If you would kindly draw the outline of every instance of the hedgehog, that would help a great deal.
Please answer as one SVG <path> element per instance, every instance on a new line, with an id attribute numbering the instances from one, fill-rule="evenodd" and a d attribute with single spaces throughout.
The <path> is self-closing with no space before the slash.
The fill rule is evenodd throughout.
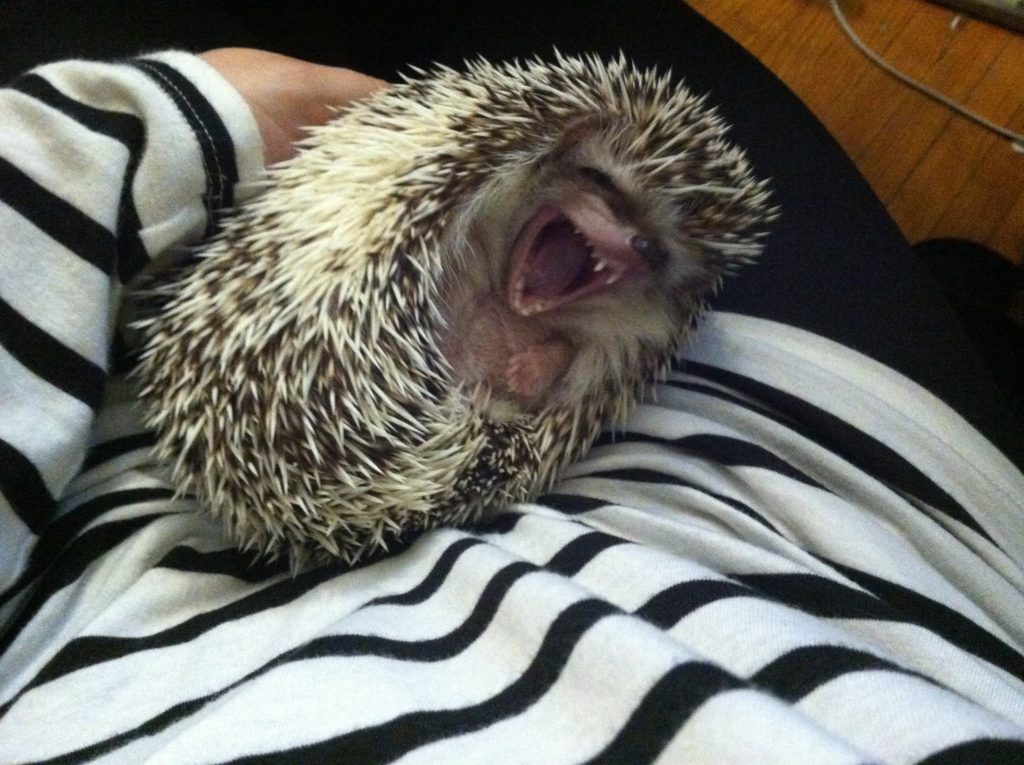
<path id="1" fill-rule="evenodd" d="M 639 68 L 621 55 L 609 60 L 556 53 L 552 58 L 412 70 L 399 82 L 310 129 L 294 158 L 268 169 L 264 193 L 232 212 L 190 264 L 152 289 L 156 306 L 139 322 L 144 344 L 136 372 L 149 425 L 157 431 L 157 455 L 171 465 L 175 486 L 220 518 L 237 546 L 270 558 L 286 556 L 295 570 L 339 559 L 351 564 L 432 527 L 468 525 L 512 503 L 534 500 L 550 487 L 562 468 L 582 456 L 602 429 L 620 424 L 651 382 L 663 376 L 725 275 L 758 256 L 774 211 L 766 181 L 755 177 L 745 153 L 727 140 L 727 125 L 716 109 L 666 72 Z"/>

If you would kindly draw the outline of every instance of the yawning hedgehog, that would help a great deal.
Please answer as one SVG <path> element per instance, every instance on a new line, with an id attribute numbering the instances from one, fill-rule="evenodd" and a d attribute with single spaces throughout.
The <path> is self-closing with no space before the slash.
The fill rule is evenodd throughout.
<path id="1" fill-rule="evenodd" d="M 742 153 L 725 142 L 725 124 L 705 102 L 666 76 L 616 61 L 557 56 L 553 63 L 470 64 L 463 74 L 443 67 L 393 86 L 311 132 L 297 157 L 270 170 L 268 190 L 236 214 L 193 266 L 168 285 L 160 312 L 141 323 L 147 341 L 139 373 L 160 456 L 171 462 L 180 490 L 196 493 L 242 546 L 272 555 L 287 552 L 296 568 L 335 556 L 352 561 L 411 531 L 475 520 L 486 510 L 533 497 L 547 487 L 559 469 L 583 453 L 603 425 L 622 420 L 649 380 L 663 372 L 724 273 L 757 255 L 769 210 L 765 185 L 754 178 Z"/>

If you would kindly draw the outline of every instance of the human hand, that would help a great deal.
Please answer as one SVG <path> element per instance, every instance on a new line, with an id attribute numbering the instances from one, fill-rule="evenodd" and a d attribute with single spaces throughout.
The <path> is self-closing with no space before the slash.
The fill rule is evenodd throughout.
<path id="1" fill-rule="evenodd" d="M 331 107 L 343 106 L 365 97 L 379 89 L 387 86 L 386 82 L 348 69 L 319 65 L 271 52 L 242 48 L 220 48 L 203 53 L 200 57 L 217 70 L 245 99 L 256 119 L 264 145 L 264 160 L 268 165 L 295 155 L 294 142 L 303 136 L 302 128 L 326 122 L 332 114 Z"/>

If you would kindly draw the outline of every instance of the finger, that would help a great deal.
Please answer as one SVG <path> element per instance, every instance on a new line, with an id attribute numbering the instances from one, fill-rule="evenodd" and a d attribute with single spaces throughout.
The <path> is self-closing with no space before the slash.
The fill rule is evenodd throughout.
<path id="1" fill-rule="evenodd" d="M 390 85 L 385 81 L 350 69 L 311 64 L 303 64 L 304 70 L 301 74 L 301 81 L 308 84 L 303 102 L 296 105 L 297 109 L 294 115 L 307 125 L 322 124 L 334 116 L 337 109 L 342 108 L 367 97 Z"/>
<path id="2" fill-rule="evenodd" d="M 350 69 L 316 66 L 323 74 L 321 81 L 321 96 L 325 102 L 335 105 L 344 105 L 353 101 L 362 99 L 388 86 L 386 81 Z"/>

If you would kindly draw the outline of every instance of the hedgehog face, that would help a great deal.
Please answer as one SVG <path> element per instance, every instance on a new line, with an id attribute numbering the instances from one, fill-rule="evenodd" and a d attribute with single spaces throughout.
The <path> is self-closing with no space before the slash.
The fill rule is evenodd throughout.
<path id="1" fill-rule="evenodd" d="M 595 124 L 557 137 L 557 149 L 539 154 L 535 160 L 500 168 L 465 209 L 452 244 L 460 268 L 451 276 L 446 301 L 451 329 L 443 347 L 457 380 L 471 386 L 482 384 L 498 400 L 532 411 L 591 395 L 594 381 L 622 380 L 647 346 L 669 347 L 701 295 L 715 279 L 699 253 L 682 241 L 667 196 L 644 181 L 629 159 L 608 149 L 609 129 Z"/>

